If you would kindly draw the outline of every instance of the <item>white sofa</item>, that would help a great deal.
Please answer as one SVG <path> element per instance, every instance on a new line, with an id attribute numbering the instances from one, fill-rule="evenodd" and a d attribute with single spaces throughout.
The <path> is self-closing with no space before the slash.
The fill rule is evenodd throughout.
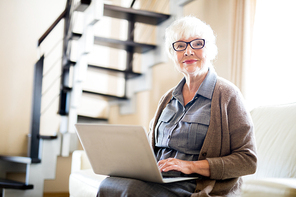
<path id="1" fill-rule="evenodd" d="M 255 126 L 255 130 L 258 154 L 258 166 L 257 171 L 254 175 L 244 176 L 243 193 L 243 197 L 285 197 L 296 196 L 296 103 L 293 104 L 259 107 L 251 111 L 252 118 Z M 71 197 L 95 197 L 100 183 L 106 176 L 97 175 L 92 172 L 90 165 L 84 151 L 78 150 L 72 154 L 72 165 L 71 174 L 69 180 L 69 192 Z"/>
<path id="2" fill-rule="evenodd" d="M 265 197 L 277 197 L 296 196 L 296 103 L 273 106 L 259 107 L 251 111 L 251 115 L 255 126 L 255 131 L 258 155 L 258 165 L 256 174 L 244 177 L 243 192 L 243 197 L 252 197 L 256 196 Z"/>
<path id="3" fill-rule="evenodd" d="M 69 189 L 70 197 L 95 197 L 98 190 L 100 184 L 106 177 L 107 176 L 99 175 L 95 174 L 91 168 L 91 166 L 87 157 L 84 151 L 82 150 L 77 150 L 73 152 L 72 156 L 72 160 L 71 173 L 69 179 Z"/>

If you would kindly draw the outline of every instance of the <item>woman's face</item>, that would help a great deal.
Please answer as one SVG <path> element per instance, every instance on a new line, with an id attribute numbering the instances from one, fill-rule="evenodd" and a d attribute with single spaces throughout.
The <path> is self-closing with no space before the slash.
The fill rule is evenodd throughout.
<path id="1" fill-rule="evenodd" d="M 175 59 L 178 70 L 185 75 L 191 75 L 196 76 L 202 72 L 200 71 L 203 71 L 208 70 L 208 66 L 206 64 L 206 59 L 205 50 L 204 48 L 198 49 L 194 49 L 188 44 L 186 49 L 183 51 L 175 51 Z M 194 37 L 193 38 L 183 39 L 178 40 L 178 41 L 182 41 L 189 42 L 199 38 Z"/>

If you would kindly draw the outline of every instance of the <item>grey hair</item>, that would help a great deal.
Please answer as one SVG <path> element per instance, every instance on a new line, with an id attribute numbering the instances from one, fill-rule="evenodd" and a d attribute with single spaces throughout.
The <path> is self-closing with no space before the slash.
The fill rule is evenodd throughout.
<path id="1" fill-rule="evenodd" d="M 215 59 L 217 55 L 218 51 L 218 49 L 216 45 L 216 37 L 211 27 L 210 26 L 199 19 L 193 16 L 185 16 L 175 21 L 166 29 L 165 36 L 165 43 L 166 49 L 170 58 L 175 61 L 175 55 L 174 57 L 175 52 L 172 46 L 172 43 L 181 39 L 187 39 L 191 37 L 195 37 L 199 38 L 204 39 L 206 43 L 204 48 L 207 60 L 211 61 Z"/>

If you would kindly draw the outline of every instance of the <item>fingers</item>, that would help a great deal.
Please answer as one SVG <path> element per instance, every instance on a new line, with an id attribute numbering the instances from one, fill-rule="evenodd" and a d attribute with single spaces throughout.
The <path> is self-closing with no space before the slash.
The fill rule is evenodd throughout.
<path id="1" fill-rule="evenodd" d="M 193 173 L 192 168 L 193 163 L 188 161 L 185 161 L 173 158 L 169 158 L 169 159 L 162 160 L 158 162 L 158 166 L 160 171 L 163 172 L 171 171 L 172 170 L 179 171 L 185 174 L 189 174 Z"/>
<path id="2" fill-rule="evenodd" d="M 171 162 L 175 162 L 179 159 L 171 158 L 167 158 L 169 159 L 160 160 L 158 163 L 158 165 L 163 165 L 165 163 L 169 162 L 173 163 Z"/>
<path id="3" fill-rule="evenodd" d="M 161 172 L 165 172 L 173 170 L 180 171 L 179 160 L 173 158 L 169 158 L 169 159 L 162 160 L 158 162 L 158 166 Z"/>

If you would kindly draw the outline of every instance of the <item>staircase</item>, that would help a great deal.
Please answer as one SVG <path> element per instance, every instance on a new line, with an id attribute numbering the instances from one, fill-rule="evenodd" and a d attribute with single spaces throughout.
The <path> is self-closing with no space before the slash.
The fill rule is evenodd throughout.
<path id="1" fill-rule="evenodd" d="M 135 5 L 135 0 L 131 2 L 130 8 L 113 5 L 105 4 L 100 0 L 67 0 L 66 8 L 51 26 L 38 41 L 39 54 L 40 58 L 35 66 L 33 101 L 31 132 L 28 136 L 28 157 L 10 156 L 0 156 L 0 196 L 5 197 L 15 196 L 32 197 L 38 197 L 43 196 L 44 179 L 55 179 L 57 155 L 68 156 L 73 150 L 77 149 L 77 140 L 74 127 L 76 122 L 99 123 L 108 123 L 108 105 L 118 104 L 122 106 L 121 113 L 133 113 L 135 103 L 133 99 L 136 93 L 148 89 L 151 75 L 148 70 L 152 66 L 162 61 L 163 49 L 155 44 L 138 42 L 135 36 L 136 26 L 146 25 L 159 28 L 159 35 L 163 34 L 163 30 L 170 15 L 131 8 Z M 104 24 L 104 18 L 126 21 L 124 24 L 115 22 L 124 29 L 126 37 L 122 39 L 107 37 L 95 34 L 97 22 Z M 120 62 L 121 66 L 114 66 L 114 57 L 110 59 L 111 64 L 92 62 L 90 60 L 92 55 L 101 54 L 103 62 L 106 49 L 110 50 Z M 23 173 L 25 177 L 23 181 L 15 181 L 7 179 L 8 172 Z M 99 85 L 91 82 L 92 78 L 99 78 L 103 80 Z M 83 106 L 83 102 L 91 105 L 99 110 L 90 109 Z M 75 24 L 80 22 L 80 28 L 75 32 Z M 101 48 L 100 53 L 96 52 L 96 48 Z M 163 0 L 164 5 L 170 1 Z M 150 30 L 147 32 L 152 34 Z M 88 113 L 94 111 L 95 113 Z"/>
<path id="2" fill-rule="evenodd" d="M 76 148 L 75 142 L 77 142 L 74 125 L 78 122 L 99 123 L 108 123 L 109 113 L 109 105 L 120 104 L 122 113 L 133 113 L 135 104 L 134 99 L 136 92 L 143 91 L 148 89 L 149 75 L 146 68 L 153 66 L 162 60 L 155 60 L 157 55 L 161 56 L 159 47 L 155 44 L 139 42 L 135 39 L 136 26 L 143 24 L 152 26 L 152 28 L 163 25 L 170 17 L 170 15 L 107 4 L 102 4 L 102 15 L 99 19 L 98 26 L 92 26 L 92 35 L 86 36 L 93 39 L 88 39 L 89 43 L 85 43 L 85 33 L 89 32 L 84 25 L 85 21 L 77 28 L 73 25 L 70 42 L 67 51 L 72 51 L 67 57 L 68 61 L 65 63 L 62 76 L 67 76 L 62 82 L 61 87 L 60 114 L 65 117 L 64 122 L 65 134 L 63 140 L 62 155 L 66 156 Z M 109 28 L 101 24 L 113 24 L 121 27 L 115 28 L 115 36 L 110 32 L 111 36 L 103 32 L 103 30 Z M 151 59 L 144 63 L 140 62 L 141 67 L 136 69 L 135 57 L 140 54 L 143 59 Z M 84 20 L 82 15 L 73 16 L 78 22 Z M 120 59 L 120 61 L 106 60 L 109 55 L 114 59 Z M 119 38 L 118 34 L 123 34 L 126 36 Z M 95 109 L 91 109 L 90 105 L 96 105 Z M 165 4 L 169 1 L 161 1 Z M 87 45 L 83 47 L 81 42 Z M 85 47 L 85 51 L 80 49 Z"/>

